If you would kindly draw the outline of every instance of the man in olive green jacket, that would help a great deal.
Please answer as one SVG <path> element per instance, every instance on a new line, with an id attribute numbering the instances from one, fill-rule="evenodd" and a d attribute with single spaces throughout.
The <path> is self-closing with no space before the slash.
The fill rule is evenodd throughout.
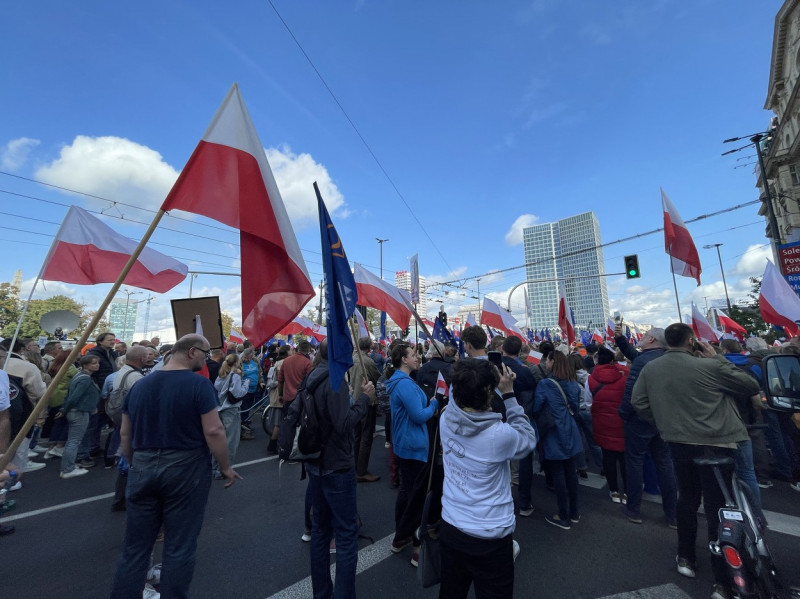
<path id="1" fill-rule="evenodd" d="M 696 341 L 692 328 L 682 323 L 675 323 L 666 328 L 664 332 L 668 347 L 664 355 L 650 362 L 643 368 L 633 389 L 631 403 L 641 418 L 655 423 L 663 439 L 669 443 L 678 486 L 677 520 L 678 524 L 678 554 L 676 558 L 678 572 L 689 577 L 695 577 L 696 560 L 697 512 L 702 497 L 707 520 L 709 540 L 717 540 L 719 523 L 718 512 L 725 503 L 711 468 L 695 465 L 694 459 L 700 457 L 735 457 L 737 442 L 748 440 L 748 433 L 735 405 L 732 395 L 752 395 L 759 392 L 758 381 L 717 354 L 709 344 Z M 729 585 L 725 564 L 720 557 L 711 557 L 715 580 L 713 597 L 726 597 Z M 720 468 L 729 486 L 734 467 L 731 463 Z M 696 357 L 692 351 L 698 351 L 701 357 Z"/>

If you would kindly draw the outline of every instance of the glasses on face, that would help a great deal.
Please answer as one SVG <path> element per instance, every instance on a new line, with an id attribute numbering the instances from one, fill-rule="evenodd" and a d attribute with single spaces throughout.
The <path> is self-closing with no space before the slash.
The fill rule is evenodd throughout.
<path id="1" fill-rule="evenodd" d="M 195 349 L 199 350 L 205 354 L 207 356 L 205 357 L 210 357 L 210 347 L 209 349 L 205 349 L 201 347 L 193 346 L 189 349 Z"/>

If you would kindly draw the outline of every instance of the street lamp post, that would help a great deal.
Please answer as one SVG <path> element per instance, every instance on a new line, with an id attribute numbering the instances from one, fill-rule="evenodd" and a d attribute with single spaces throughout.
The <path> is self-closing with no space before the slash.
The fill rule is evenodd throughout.
<path id="1" fill-rule="evenodd" d="M 380 275 L 382 281 L 383 279 L 383 243 L 384 243 L 390 240 L 388 239 L 384 239 L 376 238 L 376 240 L 379 244 L 380 248 Z"/>
<path id="2" fill-rule="evenodd" d="M 704 249 L 716 248 L 717 253 L 720 266 L 724 289 L 725 290 L 726 302 L 728 310 L 730 313 L 731 307 L 724 271 L 723 264 L 721 258 L 721 254 L 719 249 L 722 244 L 721 243 L 712 244 L 704 245 Z"/>

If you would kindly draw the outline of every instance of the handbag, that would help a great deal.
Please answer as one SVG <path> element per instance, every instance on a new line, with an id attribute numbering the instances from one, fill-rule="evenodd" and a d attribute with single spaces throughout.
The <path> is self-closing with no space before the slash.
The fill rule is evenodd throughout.
<path id="1" fill-rule="evenodd" d="M 419 534 L 420 544 L 418 559 L 417 578 L 423 589 L 439 584 L 441 579 L 441 550 L 439 536 L 439 522 L 433 523 L 428 522 L 430 509 L 434 493 L 431 488 L 435 457 L 438 448 L 439 430 L 437 423 L 434 440 L 434 458 L 431 462 L 428 484 Z"/>

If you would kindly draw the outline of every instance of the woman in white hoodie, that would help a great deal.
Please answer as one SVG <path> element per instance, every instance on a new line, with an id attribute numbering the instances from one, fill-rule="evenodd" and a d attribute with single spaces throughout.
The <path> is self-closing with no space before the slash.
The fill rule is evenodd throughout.
<path id="1" fill-rule="evenodd" d="M 514 552 L 512 535 L 515 527 L 514 507 L 511 492 L 509 460 L 523 458 L 535 448 L 537 440 L 535 431 L 513 393 L 514 374 L 504 365 L 502 377 L 491 361 L 466 359 L 456 363 L 452 375 L 453 399 L 441 415 L 440 428 L 445 476 L 443 488 L 440 536 L 442 568 L 439 598 L 466 598 L 470 587 L 474 583 L 476 596 L 513 597 Z M 501 392 L 505 405 L 507 422 L 502 422 L 501 414 L 491 411 L 491 399 L 496 387 Z"/>

